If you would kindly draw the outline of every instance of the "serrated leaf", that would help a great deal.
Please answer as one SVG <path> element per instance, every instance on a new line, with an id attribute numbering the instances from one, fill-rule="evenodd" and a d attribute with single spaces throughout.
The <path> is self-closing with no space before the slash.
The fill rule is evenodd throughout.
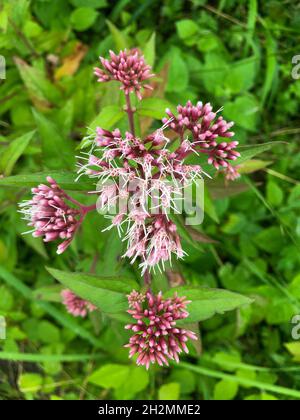
<path id="1" fill-rule="evenodd" d="M 36 186 L 40 183 L 46 183 L 47 176 L 49 176 L 56 180 L 57 182 L 63 189 L 73 191 L 91 191 L 95 190 L 94 182 L 89 179 L 82 177 L 79 182 L 75 182 L 77 175 L 71 172 L 57 171 L 46 171 L 30 174 L 22 174 L 8 177 L 0 178 L 0 186 L 15 187 L 22 187 L 31 188 Z"/>
<path id="2" fill-rule="evenodd" d="M 225 312 L 233 310 L 245 305 L 247 305 L 253 302 L 253 300 L 245 296 L 225 290 L 221 289 L 197 288 L 192 288 L 188 286 L 185 286 L 175 289 L 179 296 L 184 296 L 192 302 L 188 306 L 189 317 L 187 319 L 188 322 L 198 322 L 209 318 L 216 314 L 222 314 Z M 174 289 L 172 289 L 164 295 L 168 297 L 174 295 Z"/>
<path id="3" fill-rule="evenodd" d="M 115 277 L 97 276 L 89 274 L 79 273 L 74 273 L 66 272 L 51 268 L 47 268 L 50 274 L 67 288 L 71 289 L 78 296 L 91 302 L 99 308 L 101 312 L 111 315 L 117 314 L 117 319 L 127 319 L 126 312 L 128 305 L 126 294 L 130 293 L 133 289 L 138 289 L 137 283 L 131 279 L 124 279 L 124 277 Z"/>

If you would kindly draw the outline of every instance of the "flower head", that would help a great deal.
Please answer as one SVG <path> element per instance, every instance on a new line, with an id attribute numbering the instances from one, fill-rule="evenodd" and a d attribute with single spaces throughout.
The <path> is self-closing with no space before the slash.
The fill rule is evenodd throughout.
<path id="1" fill-rule="evenodd" d="M 134 308 L 136 303 L 140 304 L 145 301 L 146 296 L 145 295 L 145 294 L 140 293 L 135 290 L 133 290 L 128 296 L 127 294 L 128 304 L 130 308 Z"/>
<path id="2" fill-rule="evenodd" d="M 83 299 L 82 299 L 76 295 L 70 290 L 66 289 L 61 292 L 61 295 L 63 299 L 63 303 L 66 307 L 68 312 L 76 317 L 80 316 L 81 317 L 85 317 L 89 311 L 90 312 L 91 312 L 97 309 L 93 304 Z"/>
<path id="3" fill-rule="evenodd" d="M 74 208 L 68 204 L 70 198 L 51 177 L 46 177 L 49 185 L 41 184 L 37 187 L 32 189 L 33 196 L 31 200 L 26 201 L 20 204 L 21 211 L 24 215 L 24 219 L 28 221 L 28 226 L 33 227 L 32 234 L 35 237 L 43 237 L 44 242 L 48 242 L 58 240 L 63 240 L 56 250 L 59 255 L 70 245 L 75 233 L 81 222 L 81 218 L 82 212 L 80 207 Z"/>
<path id="4" fill-rule="evenodd" d="M 144 57 L 140 55 L 137 49 L 134 49 L 129 51 L 126 50 L 122 51 L 117 55 L 112 51 L 110 51 L 110 59 L 106 59 L 100 56 L 100 59 L 103 69 L 95 68 L 94 72 L 97 77 L 99 82 L 107 82 L 111 80 L 118 80 L 121 84 L 121 88 L 127 94 L 134 91 L 138 98 L 141 99 L 141 87 L 152 89 L 149 85 L 143 83 L 148 79 L 154 76 L 151 72 L 151 67 L 145 63 Z"/>
<path id="5" fill-rule="evenodd" d="M 146 300 L 144 304 L 136 302 L 133 309 L 129 309 L 128 312 L 133 318 L 135 322 L 126 326 L 125 328 L 134 332 L 134 335 L 130 338 L 129 342 L 125 347 L 130 348 L 129 357 L 133 357 L 136 353 L 138 355 L 137 360 L 137 365 L 145 365 L 148 370 L 150 363 L 157 363 L 160 365 L 168 365 L 168 360 L 172 360 L 179 361 L 179 354 L 183 351 L 188 353 L 186 342 L 190 339 L 196 340 L 198 336 L 193 332 L 176 326 L 177 321 L 188 317 L 188 313 L 185 308 L 189 302 L 185 297 L 178 297 L 176 292 L 172 298 L 164 299 L 161 292 L 157 295 L 153 295 L 149 290 L 146 295 Z"/>

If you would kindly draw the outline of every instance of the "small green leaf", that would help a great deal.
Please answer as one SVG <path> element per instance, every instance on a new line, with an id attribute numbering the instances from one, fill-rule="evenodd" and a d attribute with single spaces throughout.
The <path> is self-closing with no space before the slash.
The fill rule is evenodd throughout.
<path id="1" fill-rule="evenodd" d="M 33 393 L 37 392 L 41 389 L 43 381 L 42 376 L 38 374 L 32 373 L 25 373 L 21 374 L 18 380 L 18 385 L 20 389 L 21 392 L 26 393 Z"/>
<path id="2" fill-rule="evenodd" d="M 130 366 L 129 374 L 126 380 L 126 386 L 121 386 L 115 391 L 115 395 L 116 399 L 120 400 L 127 399 L 131 399 L 139 392 L 146 388 L 149 382 L 149 374 L 146 370 L 141 368 L 137 366 Z"/>
<path id="3" fill-rule="evenodd" d="M 81 7 L 74 10 L 71 15 L 70 20 L 72 27 L 77 31 L 84 31 L 91 27 L 94 24 L 98 14 L 93 8 L 89 7 Z"/>
<path id="4" fill-rule="evenodd" d="M 158 399 L 161 400 L 178 400 L 180 395 L 180 387 L 179 383 L 173 382 L 174 383 L 170 383 L 162 385 L 159 390 L 158 395 Z"/>
<path id="5" fill-rule="evenodd" d="M 224 116 L 229 119 L 234 121 L 238 125 L 243 128 L 247 130 L 255 132 L 257 125 L 259 113 L 259 108 L 258 103 L 256 99 L 253 95 L 247 94 L 249 95 L 240 96 L 236 98 L 233 102 L 228 102 L 224 108 Z"/>
<path id="6" fill-rule="evenodd" d="M 184 19 L 177 22 L 176 23 L 176 27 L 178 35 L 181 39 L 184 39 L 189 38 L 194 35 L 199 31 L 199 27 L 198 26 L 193 20 L 189 19 Z"/>
<path id="7" fill-rule="evenodd" d="M 216 384 L 214 388 L 214 400 L 233 400 L 236 395 L 238 391 L 238 383 L 227 380 L 222 380 Z"/>
<path id="8" fill-rule="evenodd" d="M 130 369 L 129 366 L 118 364 L 106 364 L 94 372 L 89 376 L 88 381 L 89 382 L 107 389 L 117 389 L 123 385 L 125 386 L 127 378 L 128 378 Z"/>
<path id="9" fill-rule="evenodd" d="M 282 203 L 284 196 L 282 189 L 278 186 L 278 184 L 271 180 L 269 181 L 268 181 L 266 189 L 267 199 L 270 204 L 276 207 L 280 206 L 281 202 Z"/>
<path id="10" fill-rule="evenodd" d="M 187 318 L 188 322 L 198 322 L 209 318 L 216 314 L 222 314 L 227 311 L 233 310 L 245 305 L 251 304 L 253 300 L 245 296 L 225 290 L 220 289 L 198 288 L 190 288 L 189 286 L 185 286 L 176 289 L 179 296 L 186 296 L 186 298 L 192 302 L 188 306 L 189 317 Z M 165 294 L 168 298 L 174 294 L 174 288 Z"/>
<path id="11" fill-rule="evenodd" d="M 4 176 L 9 176 L 11 173 L 15 164 L 20 157 L 23 153 L 29 144 L 32 138 L 36 131 L 32 131 L 25 134 L 12 141 L 2 154 L 0 158 L 0 173 L 4 173 Z"/>

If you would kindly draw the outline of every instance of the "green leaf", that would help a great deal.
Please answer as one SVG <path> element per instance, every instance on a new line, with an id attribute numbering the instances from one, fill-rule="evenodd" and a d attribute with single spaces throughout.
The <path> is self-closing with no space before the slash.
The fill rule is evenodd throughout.
<path id="1" fill-rule="evenodd" d="M 7 360 L 17 362 L 31 362 L 35 363 L 50 362 L 84 362 L 92 360 L 95 360 L 103 358 L 103 354 L 44 354 L 22 353 L 4 352 L 0 352 L 0 360 Z"/>
<path id="2" fill-rule="evenodd" d="M 267 199 L 270 204 L 276 207 L 280 206 L 282 203 L 284 196 L 282 189 L 278 186 L 278 184 L 271 180 L 267 183 L 266 191 Z"/>
<path id="3" fill-rule="evenodd" d="M 227 311 L 233 310 L 243 306 L 251 304 L 253 300 L 245 296 L 225 290 L 220 289 L 198 288 L 192 288 L 188 286 L 184 286 L 176 289 L 179 296 L 186 296 L 186 298 L 192 302 L 188 306 L 189 317 L 187 319 L 188 322 L 198 322 L 209 318 L 216 314 L 222 314 Z M 168 298 L 174 294 L 174 288 L 165 294 Z"/>
<path id="4" fill-rule="evenodd" d="M 75 182 L 77 175 L 71 172 L 57 171 L 47 171 L 45 172 L 41 172 L 30 174 L 24 174 L 1 178 L 0 179 L 0 186 L 15 187 L 20 187 L 31 188 L 36 186 L 40 183 L 46 183 L 47 176 L 49 176 L 56 180 L 57 182 L 63 189 L 73 191 L 91 191 L 95 189 L 94 183 L 86 177 L 81 177 L 79 182 Z"/>
<path id="5" fill-rule="evenodd" d="M 284 344 L 287 349 L 288 350 L 290 354 L 294 356 L 294 361 L 299 361 L 300 363 L 300 342 L 289 342 L 291 343 L 286 343 Z"/>
<path id="6" fill-rule="evenodd" d="M 263 106 L 266 100 L 272 91 L 274 90 L 275 82 L 278 73 L 277 52 L 277 45 L 275 40 L 268 31 L 266 37 L 266 72 L 265 79 L 262 90 L 262 97 L 261 102 Z"/>
<path id="7" fill-rule="evenodd" d="M 129 374 L 125 382 L 126 386 L 122 386 L 115 390 L 115 395 L 116 399 L 121 400 L 127 399 L 131 399 L 139 392 L 146 388 L 149 382 L 149 374 L 146 370 L 141 368 L 137 366 L 130 366 Z"/>
<path id="8" fill-rule="evenodd" d="M 146 63 L 152 67 L 154 66 L 155 60 L 155 47 L 156 35 L 154 31 L 150 38 L 146 44 L 144 48 L 144 55 Z"/>
<path id="9" fill-rule="evenodd" d="M 174 46 L 168 56 L 170 63 L 170 68 L 168 76 L 168 82 L 166 88 L 166 92 L 179 92 L 183 91 L 187 88 L 189 80 L 189 76 L 188 69 L 187 65 L 182 56 L 181 51 Z"/>
<path id="10" fill-rule="evenodd" d="M 280 228 L 276 226 L 271 226 L 273 227 L 266 228 L 264 229 L 254 237 L 254 240 L 258 247 L 263 250 L 271 254 L 279 252 L 282 248 L 282 246 L 283 236 Z"/>
<path id="11" fill-rule="evenodd" d="M 18 379 L 18 385 L 21 392 L 26 393 L 33 393 L 37 392 L 41 389 L 43 381 L 43 379 L 41 375 L 33 373 L 22 373 Z"/>
<path id="12" fill-rule="evenodd" d="M 128 304 L 126 294 L 130 293 L 134 288 L 138 289 L 137 283 L 133 280 L 122 277 L 101 277 L 89 274 L 79 273 L 71 273 L 58 270 L 51 268 L 47 268 L 50 274 L 59 281 L 67 288 L 71 289 L 78 296 L 91 302 L 99 308 L 101 312 L 117 318 L 127 320 L 126 311 L 128 308 Z"/>
<path id="13" fill-rule="evenodd" d="M 112 128 L 115 128 L 115 125 L 123 118 L 125 114 L 124 112 L 119 106 L 115 105 L 110 105 L 103 108 L 102 109 L 99 115 L 89 124 L 89 128 L 93 131 L 98 127 L 100 127 L 108 130 Z"/>
<path id="14" fill-rule="evenodd" d="M 70 20 L 72 27 L 77 31 L 84 31 L 91 27 L 95 22 L 98 14 L 93 8 L 89 7 L 81 7 L 74 10 L 71 15 Z"/>
<path id="15" fill-rule="evenodd" d="M 89 332 L 79 325 L 77 321 L 72 317 L 60 311 L 54 306 L 47 302 L 43 302 L 34 300 L 34 297 L 31 289 L 20 280 L 16 277 L 10 273 L 2 266 L 0 266 L 0 276 L 8 285 L 12 287 L 24 297 L 28 299 L 33 301 L 53 318 L 62 325 L 68 329 L 72 331 L 77 335 L 86 340 L 91 344 L 98 347 L 101 347 L 101 343 Z"/>
<path id="16" fill-rule="evenodd" d="M 242 163 L 251 159 L 255 156 L 264 152 L 271 149 L 272 147 L 277 145 L 281 143 L 277 142 L 269 142 L 267 143 L 261 144 L 254 146 L 242 146 L 237 149 L 241 156 L 237 159 L 233 163 L 234 166 L 242 164 Z"/>
<path id="17" fill-rule="evenodd" d="M 228 74 L 224 82 L 226 86 L 230 89 L 231 92 L 236 94 L 244 92 L 251 89 L 250 88 L 254 85 L 255 79 L 257 73 L 257 69 L 256 56 L 251 57 L 235 62 L 231 64 L 230 72 Z"/>
<path id="18" fill-rule="evenodd" d="M 180 387 L 179 383 L 174 382 L 172 383 L 165 384 L 161 386 L 158 392 L 158 399 L 161 400 L 178 400 L 180 395 Z"/>
<path id="19" fill-rule="evenodd" d="M 49 285 L 51 286 L 46 286 L 38 288 L 39 289 L 34 290 L 33 295 L 35 299 L 44 301 L 55 302 L 61 302 L 62 298 L 61 297 L 62 286 L 60 285 Z"/>
<path id="20" fill-rule="evenodd" d="M 214 388 L 214 400 L 230 400 L 234 399 L 238 391 L 238 384 L 234 382 L 227 380 L 222 380 L 216 384 Z"/>
<path id="21" fill-rule="evenodd" d="M 2 154 L 0 158 L 0 173 L 3 173 L 4 176 L 9 176 L 13 169 L 15 164 L 20 157 L 23 153 L 29 144 L 32 138 L 36 131 L 32 131 L 25 134 L 12 141 Z"/>
<path id="22" fill-rule="evenodd" d="M 166 108 L 175 108 L 167 100 L 159 98 L 145 98 L 140 104 L 137 111 L 139 115 L 144 116 L 145 116 L 157 119 L 162 119 L 166 114 L 165 112 Z"/>
<path id="23" fill-rule="evenodd" d="M 250 159 L 252 160 L 248 160 L 241 164 L 239 166 L 238 172 L 241 174 L 249 174 L 257 171 L 263 169 L 272 164 L 272 163 L 273 162 L 269 161 L 254 159 Z"/>
<path id="24" fill-rule="evenodd" d="M 29 65 L 24 61 L 19 58 L 15 58 L 14 60 L 16 64 L 25 85 L 33 102 L 39 107 L 44 108 L 48 108 L 52 103 L 57 104 L 61 98 L 61 94 L 55 85 L 54 85 L 46 78 L 44 73 L 40 69 L 33 67 Z"/>
<path id="25" fill-rule="evenodd" d="M 185 39 L 191 37 L 196 34 L 199 30 L 199 28 L 198 26 L 193 20 L 189 19 L 184 19 L 177 22 L 176 21 L 176 26 L 177 32 L 179 37 L 184 40 Z"/>
<path id="26" fill-rule="evenodd" d="M 107 0 L 70 0 L 71 4 L 76 7 L 85 7 L 83 6 L 90 8 L 103 8 L 107 6 Z"/>
<path id="27" fill-rule="evenodd" d="M 256 99 L 253 95 L 247 94 L 249 95 L 241 96 L 237 97 L 233 102 L 228 102 L 224 109 L 224 116 L 229 119 L 233 121 L 238 125 L 243 128 L 247 130 L 255 132 L 257 126 L 259 113 L 259 108 L 258 103 Z"/>
<path id="28" fill-rule="evenodd" d="M 89 382 L 107 389 L 116 389 L 126 384 L 126 381 L 129 375 L 130 370 L 129 366 L 117 364 L 107 364 L 92 373 L 88 378 L 88 382 Z"/>
<path id="29" fill-rule="evenodd" d="M 62 167 L 71 169 L 75 166 L 75 162 L 73 146 L 68 138 L 63 138 L 55 124 L 40 113 L 33 109 L 33 114 L 36 121 L 37 126 L 40 136 L 42 144 L 43 160 L 48 168 L 53 169 L 57 169 Z"/>
<path id="30" fill-rule="evenodd" d="M 127 36 L 116 27 L 113 23 L 108 20 L 106 20 L 106 22 L 113 38 L 115 46 L 117 50 L 121 50 L 128 49 L 129 47 L 129 41 Z"/>

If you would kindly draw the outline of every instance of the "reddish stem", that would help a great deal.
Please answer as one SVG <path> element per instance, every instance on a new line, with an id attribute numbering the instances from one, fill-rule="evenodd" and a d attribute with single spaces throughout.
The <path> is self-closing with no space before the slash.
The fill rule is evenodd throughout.
<path id="1" fill-rule="evenodd" d="M 144 282 L 145 286 L 148 286 L 146 287 L 150 288 L 151 282 L 151 275 L 148 269 L 147 269 L 144 274 Z"/>
<path id="2" fill-rule="evenodd" d="M 135 136 L 134 118 L 134 110 L 131 106 L 130 95 L 129 93 L 125 93 L 126 102 L 126 106 L 125 110 L 128 116 L 129 125 L 131 133 Z"/>

